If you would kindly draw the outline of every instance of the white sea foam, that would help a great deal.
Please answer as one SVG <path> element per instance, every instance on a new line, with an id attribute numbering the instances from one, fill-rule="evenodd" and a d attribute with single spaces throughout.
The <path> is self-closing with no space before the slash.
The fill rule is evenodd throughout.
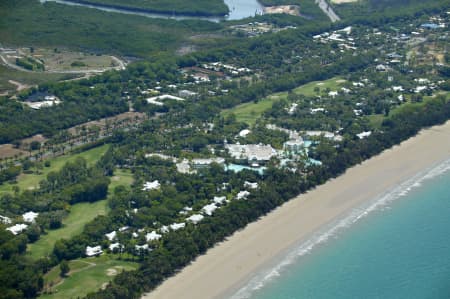
<path id="1" fill-rule="evenodd" d="M 313 236 L 294 247 L 286 256 L 274 266 L 256 273 L 245 286 L 238 290 L 230 299 L 247 299 L 251 297 L 252 293 L 264 287 L 267 283 L 280 276 L 280 273 L 288 266 L 295 262 L 300 257 L 304 255 L 309 254 L 314 247 L 325 242 L 331 237 L 336 238 L 340 232 L 368 215 L 374 211 L 382 211 L 390 209 L 389 203 L 395 200 L 405 196 L 413 189 L 421 186 L 423 181 L 431 179 L 441 175 L 450 170 L 450 159 L 432 168 L 420 173 L 365 205 L 361 207 L 353 209 L 348 215 L 326 227 L 322 231 L 316 232 Z"/>

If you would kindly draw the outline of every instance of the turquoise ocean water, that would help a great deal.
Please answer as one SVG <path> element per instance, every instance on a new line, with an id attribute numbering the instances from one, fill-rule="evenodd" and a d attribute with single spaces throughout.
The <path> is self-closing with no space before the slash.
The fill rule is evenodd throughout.
<path id="1" fill-rule="evenodd" d="M 244 287 L 231 298 L 235 299 L 247 298 L 254 299 L 300 299 L 304 298 L 323 299 L 378 298 L 389 299 L 450 298 L 450 160 L 432 169 L 418 175 L 363 207 L 356 209 L 343 218 L 311 237 L 308 241 L 301 243 L 258 274 Z"/>

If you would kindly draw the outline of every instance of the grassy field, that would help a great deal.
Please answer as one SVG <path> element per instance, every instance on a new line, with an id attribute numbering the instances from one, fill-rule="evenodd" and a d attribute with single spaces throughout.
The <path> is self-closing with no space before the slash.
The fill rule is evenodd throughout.
<path id="1" fill-rule="evenodd" d="M 47 290 L 54 292 L 51 294 L 44 294 L 38 298 L 53 299 L 60 299 L 79 298 L 83 297 L 89 293 L 99 289 L 111 280 L 116 275 L 125 270 L 132 270 L 138 267 L 137 263 L 118 260 L 108 255 L 103 255 L 99 257 L 86 258 L 75 260 L 69 262 L 70 271 L 68 277 L 62 279 L 59 275 L 60 270 L 58 266 L 54 267 L 50 272 L 45 275 L 44 282 Z"/>
<path id="2" fill-rule="evenodd" d="M 342 78 L 338 77 L 333 77 L 333 78 L 323 81 L 317 81 L 311 82 L 294 89 L 294 93 L 299 94 L 301 94 L 307 96 L 314 96 L 318 94 L 313 90 L 317 87 L 319 87 L 321 92 L 328 88 L 332 91 L 337 91 L 345 81 Z"/>
<path id="3" fill-rule="evenodd" d="M 10 80 L 16 81 L 21 83 L 25 85 L 37 85 L 46 82 L 54 82 L 67 79 L 75 78 L 76 76 L 72 74 L 65 74 L 43 73 L 37 73 L 14 70 L 7 67 L 3 65 L 0 65 L 0 93 L 8 91 L 13 93 L 16 89 L 16 86 L 8 82 Z"/>
<path id="4" fill-rule="evenodd" d="M 27 250 L 31 258 L 36 259 L 47 256 L 52 252 L 55 242 L 60 239 L 68 239 L 82 232 L 84 225 L 99 215 L 104 215 L 108 212 L 107 200 L 103 200 L 93 203 L 79 203 L 72 206 L 69 214 L 63 221 L 63 227 L 59 229 L 49 231 L 46 235 L 42 235 L 38 241 L 28 246 Z"/>
<path id="5" fill-rule="evenodd" d="M 30 48 L 19 48 L 17 52 L 21 54 L 15 54 L 23 57 L 31 57 L 39 60 L 44 63 L 46 71 L 79 71 L 95 69 L 103 69 L 118 65 L 116 61 L 111 56 L 105 55 L 98 55 L 90 53 L 75 51 L 71 51 L 63 49 L 56 49 L 44 48 L 38 47 L 40 48 L 33 48 L 32 52 Z M 12 64 L 15 64 L 15 55 L 11 55 L 7 60 Z"/>
<path id="6" fill-rule="evenodd" d="M 48 234 L 44 235 L 36 242 L 28 246 L 27 250 L 32 258 L 36 259 L 50 254 L 56 241 L 63 238 L 68 239 L 82 232 L 84 225 L 92 220 L 99 215 L 105 215 L 108 211 L 107 200 L 103 200 L 93 203 L 79 203 L 72 206 L 69 214 L 63 221 L 63 227 L 59 229 L 49 231 Z M 130 186 L 133 180 L 132 173 L 126 170 L 116 170 L 109 186 L 108 192 L 110 197 L 115 187 L 121 185 Z"/>
<path id="7" fill-rule="evenodd" d="M 383 114 L 375 114 L 371 115 L 368 115 L 367 117 L 372 127 L 376 128 L 380 128 L 382 124 L 382 123 L 385 118 Z"/>
<path id="8" fill-rule="evenodd" d="M 114 175 L 111 180 L 111 182 L 109 186 L 109 193 L 111 193 L 114 189 L 116 187 L 120 185 L 129 186 L 132 184 L 133 180 L 133 174 L 128 170 L 120 169 L 118 169 L 114 171 Z"/>
<path id="9" fill-rule="evenodd" d="M 282 92 L 271 95 L 255 103 L 254 102 L 241 104 L 231 109 L 224 110 L 221 115 L 225 117 L 231 114 L 234 114 L 238 122 L 245 122 L 251 126 L 255 124 L 256 120 L 261 117 L 264 112 L 270 109 L 275 102 L 286 98 L 288 93 L 286 92 Z M 294 93 L 299 95 L 301 94 L 307 96 L 314 96 L 318 94 L 314 90 L 315 87 L 319 87 L 321 92 L 328 88 L 331 90 L 338 90 L 345 81 L 339 77 L 335 77 L 328 80 L 322 81 L 315 81 L 298 87 L 293 90 Z"/>
<path id="10" fill-rule="evenodd" d="M 432 96 L 425 96 L 424 95 L 423 100 L 424 101 L 415 103 L 409 102 L 405 103 L 395 108 L 390 111 L 390 116 L 394 115 L 398 113 L 403 113 L 404 111 L 403 110 L 409 111 L 408 110 L 414 108 L 412 107 L 422 106 L 426 103 L 434 100 L 436 95 L 445 96 L 446 101 L 450 101 L 450 92 L 441 91 L 436 94 Z"/>
<path id="11" fill-rule="evenodd" d="M 78 154 L 72 154 L 57 157 L 53 159 L 49 159 L 51 166 L 43 168 L 40 174 L 23 174 L 18 177 L 17 184 L 12 184 L 6 183 L 0 186 L 0 195 L 5 194 L 3 193 L 13 192 L 13 186 L 18 186 L 22 190 L 38 188 L 39 186 L 39 182 L 45 178 L 49 172 L 54 171 L 58 171 L 69 161 L 73 161 L 78 157 L 82 157 L 86 159 L 88 163 L 88 165 L 92 165 L 98 161 L 102 155 L 106 152 L 110 145 L 104 145 Z"/>
<path id="12" fill-rule="evenodd" d="M 232 114 L 236 116 L 237 121 L 246 123 L 253 126 L 257 119 L 261 117 L 264 112 L 272 107 L 273 103 L 286 96 L 284 94 L 280 94 L 272 95 L 261 100 L 256 103 L 252 102 L 239 105 L 231 109 L 224 110 L 221 114 L 225 117 Z"/>

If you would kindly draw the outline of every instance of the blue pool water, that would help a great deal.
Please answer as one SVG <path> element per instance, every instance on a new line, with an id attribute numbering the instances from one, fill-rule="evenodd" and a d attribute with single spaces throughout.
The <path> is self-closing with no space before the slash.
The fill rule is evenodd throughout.
<path id="1" fill-rule="evenodd" d="M 450 298 L 450 160 L 432 170 L 417 176 L 391 192 L 353 213 L 307 242 L 302 244 L 280 259 L 275 265 L 256 275 L 252 281 L 238 292 L 232 298 L 270 299 L 300 299 L 304 298 L 323 299 L 378 298 L 389 299 Z"/>

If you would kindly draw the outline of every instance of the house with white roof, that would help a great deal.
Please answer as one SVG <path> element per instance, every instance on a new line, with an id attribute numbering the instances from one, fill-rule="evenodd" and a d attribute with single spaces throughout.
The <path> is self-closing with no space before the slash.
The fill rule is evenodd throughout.
<path id="1" fill-rule="evenodd" d="M 152 190 L 156 190 L 160 188 L 160 184 L 158 180 L 153 180 L 155 181 L 149 182 L 144 183 L 144 185 L 142 189 L 144 191 Z"/>
<path id="2" fill-rule="evenodd" d="M 252 132 L 250 131 L 252 130 L 247 129 L 243 129 L 245 130 L 242 130 L 238 133 L 239 137 L 245 137 Z"/>
<path id="3" fill-rule="evenodd" d="M 245 188 L 256 189 L 258 188 L 258 183 L 256 182 L 252 183 L 252 182 L 245 181 L 244 184 L 244 186 Z"/>
<path id="4" fill-rule="evenodd" d="M 0 215 L 0 223 L 6 224 L 10 224 L 12 222 L 10 218 L 5 216 Z"/>
<path id="5" fill-rule="evenodd" d="M 203 221 L 204 216 L 199 214 L 195 214 L 193 215 L 186 219 L 186 220 L 191 222 L 195 224 L 199 223 L 202 219 Z"/>
<path id="6" fill-rule="evenodd" d="M 225 202 L 226 202 L 226 196 L 222 196 L 220 197 L 216 196 L 213 198 L 213 202 L 217 204 L 221 204 Z"/>
<path id="7" fill-rule="evenodd" d="M 202 210 L 205 214 L 211 216 L 213 213 L 218 207 L 213 203 L 211 204 L 209 204 L 203 207 Z"/>
<path id="8" fill-rule="evenodd" d="M 101 246 L 96 246 L 90 247 L 92 246 L 87 246 L 85 251 L 85 255 L 89 257 L 94 256 L 96 256 L 102 254 L 103 252 L 101 248 Z"/>
<path id="9" fill-rule="evenodd" d="M 30 223 L 34 222 L 37 217 L 39 214 L 40 213 L 36 213 L 32 211 L 25 213 L 22 215 L 23 220 L 26 222 Z"/>
<path id="10" fill-rule="evenodd" d="M 112 231 L 112 232 L 105 234 L 105 235 L 109 241 L 113 241 L 116 237 L 117 236 L 117 232 L 116 231 Z"/>
<path id="11" fill-rule="evenodd" d="M 174 223 L 170 225 L 169 224 L 170 229 L 172 229 L 174 231 L 184 228 L 186 224 L 184 222 L 182 223 Z"/>
<path id="12" fill-rule="evenodd" d="M 250 194 L 251 193 L 245 190 L 243 191 L 241 191 L 237 194 L 236 199 L 240 200 L 242 199 L 246 199 Z"/>
<path id="13" fill-rule="evenodd" d="M 123 244 L 122 246 L 121 244 L 117 242 L 118 243 L 114 243 L 110 244 L 108 248 L 110 249 L 108 250 L 114 251 L 116 249 L 121 250 L 123 248 Z"/>
<path id="14" fill-rule="evenodd" d="M 357 134 L 357 136 L 359 139 L 363 139 L 371 135 L 372 133 L 371 131 L 367 131 L 365 132 L 364 132 Z"/>
<path id="15" fill-rule="evenodd" d="M 157 231 L 152 231 L 151 233 L 147 233 L 145 237 L 147 242 L 150 241 L 154 241 L 158 240 L 163 236 L 157 233 L 155 232 Z"/>
<path id="16" fill-rule="evenodd" d="M 23 224 L 17 224 L 15 225 L 7 228 L 5 229 L 9 231 L 15 235 L 19 234 L 20 233 L 25 230 L 28 226 L 29 225 Z"/>

